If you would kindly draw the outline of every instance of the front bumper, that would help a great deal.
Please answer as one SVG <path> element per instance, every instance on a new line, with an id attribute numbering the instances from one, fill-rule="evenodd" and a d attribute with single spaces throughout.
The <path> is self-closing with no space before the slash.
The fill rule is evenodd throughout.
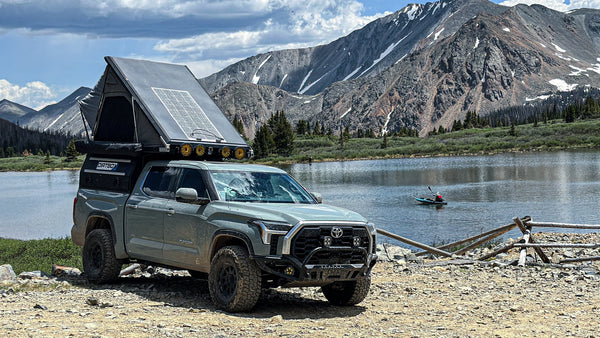
<path id="1" fill-rule="evenodd" d="M 377 259 L 377 255 L 368 253 L 364 250 L 358 249 L 351 249 L 344 247 L 331 247 L 327 248 L 317 248 L 302 261 L 301 261 L 290 255 L 276 256 L 255 257 L 255 260 L 261 269 L 268 274 L 270 279 L 275 286 L 319 286 L 328 284 L 339 281 L 350 281 L 355 280 L 360 277 L 369 275 L 371 270 L 375 264 Z M 363 262 L 359 263 L 329 262 L 331 263 L 310 263 L 313 256 L 319 254 L 330 254 L 335 255 L 348 253 L 348 250 L 361 251 L 365 258 Z"/>

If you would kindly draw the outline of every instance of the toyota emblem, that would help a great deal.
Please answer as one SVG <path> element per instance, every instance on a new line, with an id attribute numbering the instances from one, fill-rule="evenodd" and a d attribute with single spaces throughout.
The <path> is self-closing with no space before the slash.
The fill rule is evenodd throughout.
<path id="1" fill-rule="evenodd" d="M 332 237 L 337 239 L 342 237 L 343 233 L 343 231 L 340 227 L 334 226 L 331 230 L 331 235 Z"/>

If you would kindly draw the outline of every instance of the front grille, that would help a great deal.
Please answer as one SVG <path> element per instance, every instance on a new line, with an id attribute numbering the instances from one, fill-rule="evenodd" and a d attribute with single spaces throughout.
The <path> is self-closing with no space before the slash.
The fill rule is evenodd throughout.
<path id="1" fill-rule="evenodd" d="M 342 229 L 343 235 L 339 238 L 333 238 L 331 232 L 334 225 L 329 225 L 325 226 L 305 226 L 295 235 L 292 241 L 292 247 L 291 254 L 302 262 L 316 248 L 322 247 L 322 250 L 320 250 L 311 257 L 310 263 L 315 264 L 319 263 L 324 264 L 335 264 L 348 263 L 357 264 L 365 262 L 364 252 L 368 252 L 371 237 L 366 229 L 360 226 L 337 226 Z M 341 249 L 331 250 L 324 248 L 323 241 L 326 236 L 331 237 L 332 241 L 331 247 L 343 247 L 348 249 Z M 354 247 L 352 239 L 357 236 L 361 239 L 359 247 Z"/>

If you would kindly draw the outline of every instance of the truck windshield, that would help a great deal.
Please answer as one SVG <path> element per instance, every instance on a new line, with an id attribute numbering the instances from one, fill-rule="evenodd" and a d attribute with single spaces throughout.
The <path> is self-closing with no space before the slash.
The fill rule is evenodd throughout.
<path id="1" fill-rule="evenodd" d="M 221 200 L 232 201 L 269 203 L 299 203 L 308 204 L 315 203 L 315 200 L 308 194 L 304 188 L 287 174 L 277 173 L 253 172 L 223 171 L 211 171 L 210 174 L 215 185 Z"/>

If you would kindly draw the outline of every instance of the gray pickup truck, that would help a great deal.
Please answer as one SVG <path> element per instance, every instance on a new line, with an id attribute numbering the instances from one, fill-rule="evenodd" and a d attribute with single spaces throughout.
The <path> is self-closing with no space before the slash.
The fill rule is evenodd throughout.
<path id="1" fill-rule="evenodd" d="M 367 296 L 370 286 L 370 272 L 376 261 L 376 229 L 359 214 L 345 209 L 321 204 L 319 194 L 311 194 L 283 170 L 266 166 L 236 163 L 187 160 L 157 160 L 141 161 L 125 157 L 88 155 L 80 174 L 80 186 L 74 203 L 72 237 L 74 243 L 83 247 L 83 263 L 86 277 L 92 282 L 103 283 L 116 280 L 124 263 L 135 262 L 188 270 L 192 276 L 207 278 L 211 297 L 217 307 L 232 312 L 251 310 L 257 302 L 263 288 L 280 287 L 318 286 L 331 303 L 341 305 L 356 305 Z"/>

